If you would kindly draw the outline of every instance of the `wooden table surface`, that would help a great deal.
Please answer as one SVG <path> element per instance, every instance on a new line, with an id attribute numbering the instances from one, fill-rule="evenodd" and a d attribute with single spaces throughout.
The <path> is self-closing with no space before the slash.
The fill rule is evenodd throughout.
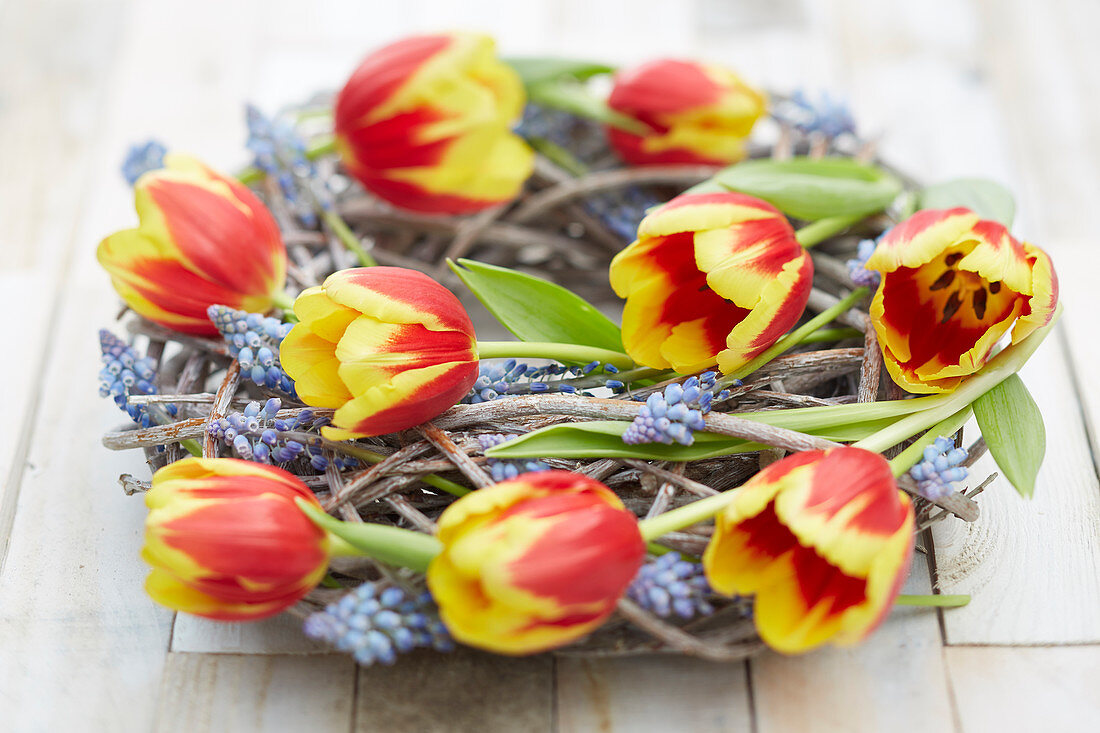
<path id="1" fill-rule="evenodd" d="M 894 2 L 591 0 L 333 2 L 279 0 L 0 0 L 0 281 L 9 351 L 0 363 L 5 409 L 0 439 L 0 731 L 481 730 L 894 731 L 1100 730 L 1100 516 L 1095 430 L 1100 413 L 1100 295 L 1095 210 L 1100 197 L 1100 2 L 1014 0 Z M 509 54 L 568 54 L 628 62 L 667 54 L 722 61 L 769 89 L 828 89 L 847 96 L 863 129 L 878 137 L 888 159 L 926 181 L 976 174 L 1004 181 L 1019 195 L 1018 233 L 1050 250 L 1063 283 L 1064 320 L 1023 373 L 1047 420 L 1048 450 L 1034 501 L 1024 502 L 1001 480 L 980 496 L 981 520 L 938 524 L 926 562 L 917 561 L 907 592 L 929 592 L 931 575 L 945 593 L 973 594 L 970 606 L 947 612 L 900 610 L 861 648 L 786 658 L 772 654 L 729 666 L 661 656 L 613 660 L 493 658 L 472 653 L 410 655 L 393 668 L 361 669 L 308 643 L 290 621 L 219 626 L 156 607 L 141 590 L 146 568 L 138 558 L 145 509 L 140 498 L 123 496 L 117 475 L 143 469 L 141 455 L 107 452 L 99 434 L 120 424 L 120 413 L 96 395 L 97 329 L 111 324 L 119 306 L 93 255 L 99 238 L 136 220 L 117 167 L 128 144 L 153 135 L 230 170 L 244 161 L 243 103 L 250 100 L 269 110 L 339 84 L 365 50 L 414 30 L 456 27 L 487 29 Z"/>

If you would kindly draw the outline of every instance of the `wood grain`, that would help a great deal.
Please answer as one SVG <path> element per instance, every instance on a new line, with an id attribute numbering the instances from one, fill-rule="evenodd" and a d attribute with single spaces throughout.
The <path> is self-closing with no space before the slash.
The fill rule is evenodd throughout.
<path id="1" fill-rule="evenodd" d="M 190 654 L 172 653 L 168 657 L 159 692 L 161 703 L 153 729 L 159 733 L 220 733 L 224 731 L 270 732 L 347 730 L 354 699 L 354 664 L 346 655 L 282 656 L 244 656 L 224 654 Z"/>
<path id="2" fill-rule="evenodd" d="M 428 733 L 451 731 L 478 731 L 482 733 L 538 732 L 551 730 L 553 709 L 553 660 L 547 656 L 509 658 L 461 648 L 447 655 L 425 650 L 406 655 L 393 667 L 376 666 L 359 670 L 354 731 L 361 733 L 388 733 L 407 730 Z"/>

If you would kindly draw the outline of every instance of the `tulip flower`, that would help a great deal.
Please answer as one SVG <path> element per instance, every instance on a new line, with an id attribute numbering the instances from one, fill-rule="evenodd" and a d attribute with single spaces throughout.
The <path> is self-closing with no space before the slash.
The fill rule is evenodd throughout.
<path id="1" fill-rule="evenodd" d="M 294 502 L 297 498 L 321 508 L 312 492 L 294 476 L 276 467 L 230 458 L 207 459 L 187 458 L 157 470 L 145 500 L 150 511 L 146 521 L 143 559 L 154 568 L 146 581 L 146 590 L 154 600 L 170 608 L 218 620 L 257 620 L 279 613 L 302 598 L 320 582 L 327 568 L 330 554 L 328 535 L 316 526 Z"/>
<path id="2" fill-rule="evenodd" d="M 310 406 L 336 408 L 332 426 L 323 429 L 327 438 L 342 439 L 383 434 L 410 428 L 434 417 L 458 402 L 469 390 L 478 377 L 478 353 L 472 323 L 456 296 L 426 275 L 402 268 L 374 267 L 339 271 L 328 277 L 322 285 L 305 290 L 295 301 L 294 312 L 300 320 L 280 344 L 280 362 L 294 382 L 299 397 Z"/>
<path id="3" fill-rule="evenodd" d="M 842 447 L 829 450 L 797 453 L 767 467 L 734 493 L 732 500 L 717 516 L 714 533 L 702 559 L 711 588 L 724 595 L 755 594 L 754 617 L 759 636 L 771 647 L 783 653 L 799 653 L 828 642 L 842 646 L 854 644 L 872 632 L 888 612 L 905 579 L 911 558 L 914 517 L 909 498 L 896 487 L 890 465 L 881 455 L 857 448 Z"/>
<path id="4" fill-rule="evenodd" d="M 525 97 L 519 75 L 496 58 L 493 39 L 480 34 L 455 33 L 408 37 L 371 53 L 357 68 L 336 99 L 334 117 L 337 151 L 349 171 L 367 190 L 401 208 L 431 213 L 459 214 L 483 209 L 514 198 L 533 170 L 534 154 L 510 129 L 523 109 Z"/>
<path id="5" fill-rule="evenodd" d="M 612 260 L 609 279 L 615 292 L 626 300 L 623 318 L 623 342 L 629 356 L 644 366 L 690 373 L 718 364 L 723 374 L 732 372 L 769 347 L 797 322 L 809 297 L 814 267 L 786 218 L 768 203 L 739 193 L 682 194 L 647 215 L 639 225 L 638 238 Z"/>
<path id="6" fill-rule="evenodd" d="M 427 572 L 428 586 L 439 605 L 441 617 L 456 641 L 503 654 L 529 654 L 568 644 L 597 628 L 612 612 L 644 560 L 645 548 L 636 520 L 612 491 L 594 479 L 563 471 L 546 471 L 526 474 L 467 495 L 448 507 L 439 519 L 438 537 L 443 550 L 432 560 Z"/>
<path id="7" fill-rule="evenodd" d="M 621 158 L 631 164 L 696 164 L 726 165 L 742 159 L 746 154 L 745 142 L 758 118 L 764 113 L 767 99 L 763 93 L 749 86 L 732 72 L 720 67 L 691 62 L 664 59 L 652 61 L 617 75 L 608 103 L 610 109 L 642 122 L 652 130 L 646 134 L 637 134 L 613 127 L 607 127 L 609 142 Z"/>
<path id="8" fill-rule="evenodd" d="M 116 291 L 135 312 L 165 327 L 185 333 L 214 336 L 219 333 L 206 315 L 209 305 L 222 304 L 250 312 L 268 312 L 282 292 L 286 270 L 286 252 L 276 222 L 261 201 L 244 186 L 187 156 L 172 153 L 165 157 L 166 167 L 143 174 L 135 184 L 135 203 L 140 226 L 110 235 L 99 244 L 97 259 L 110 275 Z"/>
<path id="9" fill-rule="evenodd" d="M 1058 280 L 1047 253 L 1032 244 L 1019 242 L 998 222 L 981 219 L 965 207 L 946 210 L 922 210 L 893 228 L 882 239 L 866 264 L 867 269 L 881 273 L 882 278 L 869 312 L 877 333 L 887 369 L 896 383 L 910 392 L 929 393 L 953 391 L 963 379 L 979 370 L 990 357 L 994 346 L 1011 330 L 1011 343 L 1017 343 L 1052 320 L 1058 302 Z"/>

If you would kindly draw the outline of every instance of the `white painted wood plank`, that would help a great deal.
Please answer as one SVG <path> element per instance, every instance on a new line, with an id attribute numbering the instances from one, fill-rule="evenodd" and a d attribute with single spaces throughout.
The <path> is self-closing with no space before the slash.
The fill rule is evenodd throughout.
<path id="1" fill-rule="evenodd" d="M 703 733 L 751 729 L 751 710 L 745 662 L 720 663 L 667 655 L 646 656 L 611 658 L 590 658 L 562 657 L 557 660 L 557 697 L 559 730 L 565 733 L 579 733 L 585 731 L 638 732 L 682 730 Z"/>
<path id="2" fill-rule="evenodd" d="M 515 658 L 488 654 L 461 647 L 452 653 L 443 654 L 428 650 L 419 650 L 403 656 L 393 667 L 373 666 L 359 670 L 354 732 L 363 733 L 391 733 L 395 731 L 416 731 L 420 733 L 443 733 L 451 731 L 475 731 L 482 733 L 542 732 L 551 730 L 553 711 L 553 660 L 547 655 Z"/>
<path id="3" fill-rule="evenodd" d="M 303 634 L 301 620 L 287 613 L 272 618 L 250 623 L 227 623 L 180 615 L 175 624 L 171 647 L 173 652 L 195 652 L 249 654 L 298 654 L 331 652 L 330 648 L 312 641 Z"/>
<path id="4" fill-rule="evenodd" d="M 793 658 L 769 652 L 751 661 L 756 727 L 758 733 L 781 733 L 787 731 L 835 731 L 839 733 L 921 733 L 939 733 L 954 729 L 950 695 L 947 687 L 938 614 L 933 608 L 897 607 L 869 640 L 849 649 L 828 648 Z M 903 593 L 929 593 L 930 584 L 926 558 L 919 554 L 914 557 L 914 567 Z"/>
<path id="5" fill-rule="evenodd" d="M 342 655 L 290 656 L 250 656 L 171 653 L 168 657 L 159 693 L 161 702 L 154 728 L 157 733 L 190 733 L 314 731 L 346 731 L 354 702 L 354 667 L 350 658 Z"/>
<path id="6" fill-rule="evenodd" d="M 1060 733 L 1092 733 L 1100 724 L 1100 697 L 1095 693 L 1100 687 L 1100 646 L 1082 646 L 1078 647 L 950 647 L 944 650 L 963 731 L 967 733 L 1004 733 L 1008 731 L 1056 731 Z"/>

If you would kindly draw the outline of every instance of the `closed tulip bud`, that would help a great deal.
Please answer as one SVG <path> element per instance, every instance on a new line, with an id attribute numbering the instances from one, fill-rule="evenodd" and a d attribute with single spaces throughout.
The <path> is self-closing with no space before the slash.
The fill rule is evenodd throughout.
<path id="1" fill-rule="evenodd" d="M 696 164 L 726 165 L 742 159 L 746 154 L 746 141 L 756 121 L 766 110 L 766 98 L 763 93 L 749 86 L 732 72 L 723 68 L 694 62 L 663 59 L 652 61 L 618 75 L 608 101 L 610 108 L 649 126 L 651 133 L 638 134 L 611 127 L 607 130 L 610 143 L 621 158 L 631 164 Z"/>
<path id="2" fill-rule="evenodd" d="M 265 312 L 272 307 L 274 297 L 284 289 L 287 255 L 276 223 L 262 202 L 242 184 L 209 168 L 193 158 L 172 153 L 165 158 L 166 167 L 143 174 L 135 184 L 135 202 L 140 226 L 111 234 L 100 243 L 96 258 L 110 275 L 116 291 L 135 312 L 167 328 L 186 333 L 213 336 L 219 333 L 206 314 L 210 305 L 223 304 L 251 312 Z"/>
<path id="3" fill-rule="evenodd" d="M 866 264 L 867 269 L 881 273 L 881 282 L 870 307 L 870 316 L 877 333 L 887 369 L 896 383 L 910 392 L 932 393 L 953 391 L 964 378 L 979 370 L 987 362 L 996 344 L 1010 331 L 1013 344 L 1051 321 L 1058 302 L 1058 281 L 1048 254 L 1036 246 L 1016 240 L 1001 223 L 982 219 L 967 208 L 948 210 L 922 210 L 896 226 L 883 237 Z"/>
<path id="4" fill-rule="evenodd" d="M 511 130 L 524 105 L 525 96 L 518 74 L 496 58 L 493 39 L 480 34 L 454 33 L 408 37 L 369 54 L 353 74 L 335 100 L 334 120 L 338 151 L 347 169 L 367 190 L 401 208 L 431 213 L 459 214 L 483 209 L 514 198 L 533 170 L 534 154 Z"/>
<path id="5" fill-rule="evenodd" d="M 524 474 L 470 494 L 453 503 L 440 517 L 438 535 L 444 550 L 432 560 L 427 573 L 429 587 L 440 608 L 441 617 L 456 641 L 503 654 L 529 654 L 568 644 L 597 628 L 610 615 L 644 560 L 645 546 L 635 518 L 607 486 L 581 475 L 559 470 Z"/>
<path id="6" fill-rule="evenodd" d="M 327 568 L 330 554 L 328 537 L 294 503 L 298 498 L 320 507 L 312 492 L 294 476 L 276 467 L 230 458 L 207 459 L 189 458 L 157 470 L 145 501 L 150 511 L 146 521 L 143 559 L 154 568 L 146 581 L 146 590 L 156 602 L 180 611 L 219 620 L 258 620 L 283 611 L 311 591 L 321 580 Z"/>
<path id="7" fill-rule="evenodd" d="M 280 344 L 280 364 L 294 381 L 298 395 L 307 405 L 336 409 L 332 425 L 322 429 L 328 438 L 343 439 L 389 433 L 413 427 L 442 413 L 465 395 L 478 377 L 478 355 L 473 325 L 456 296 L 428 276 L 413 270 L 389 267 L 371 267 L 339 271 L 328 277 L 322 285 L 307 289 L 296 299 L 293 310 L 300 320 Z"/>
<path id="8" fill-rule="evenodd" d="M 639 226 L 637 239 L 612 260 L 609 279 L 615 292 L 626 300 L 623 318 L 623 340 L 627 353 L 639 364 L 688 374 L 717 364 L 723 373 L 732 372 L 772 345 L 798 321 L 808 300 L 813 276 L 812 260 L 797 241 L 788 220 L 770 204 L 752 197 L 735 193 L 682 194 L 645 217 Z"/>
<path id="9" fill-rule="evenodd" d="M 911 557 L 914 514 L 908 497 L 898 489 L 887 461 L 881 455 L 850 446 L 824 451 L 811 451 L 794 454 L 765 468 L 736 492 L 730 505 L 716 517 L 715 531 L 702 559 L 711 588 L 725 595 L 755 595 L 754 618 L 759 635 L 769 646 L 783 653 L 799 653 L 828 642 L 841 646 L 857 643 L 872 632 L 890 609 L 906 577 Z"/>

